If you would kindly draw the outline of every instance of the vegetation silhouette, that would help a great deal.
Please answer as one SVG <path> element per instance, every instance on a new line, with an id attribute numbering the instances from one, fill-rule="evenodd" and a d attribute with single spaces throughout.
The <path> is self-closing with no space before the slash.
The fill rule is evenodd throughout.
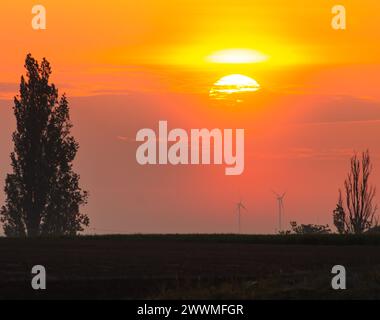
<path id="1" fill-rule="evenodd" d="M 308 224 L 302 224 L 298 225 L 295 221 L 290 222 L 290 223 L 292 230 L 295 234 L 330 234 L 331 232 L 329 225 Z"/>
<path id="2" fill-rule="evenodd" d="M 6 200 L 0 211 L 0 218 L 6 236 L 19 237 L 34 237 L 42 235 L 75 235 L 85 227 L 89 225 L 89 218 L 79 211 L 80 206 L 87 203 L 88 193 L 80 188 L 79 184 L 80 176 L 73 171 L 73 161 L 79 148 L 78 144 L 70 133 L 72 126 L 69 115 L 69 108 L 67 98 L 63 95 L 59 97 L 57 89 L 54 84 L 49 84 L 49 78 L 52 72 L 49 62 L 44 58 L 40 64 L 29 53 L 25 59 L 26 79 L 22 75 L 20 86 L 20 94 L 14 98 L 14 112 L 16 119 L 16 130 L 13 134 L 14 150 L 11 154 L 11 164 L 13 172 L 7 175 L 5 187 Z"/>
<path id="3" fill-rule="evenodd" d="M 371 230 L 375 230 L 378 222 L 376 216 L 377 206 L 373 202 L 376 192 L 376 188 L 369 183 L 369 179 L 372 172 L 372 165 L 369 152 L 368 150 L 362 153 L 361 158 L 356 154 L 353 155 L 350 162 L 350 170 L 344 183 L 345 191 L 345 202 L 342 198 L 342 193 L 340 189 L 338 202 L 333 214 L 334 223 L 339 233 L 344 234 L 361 234 Z"/>

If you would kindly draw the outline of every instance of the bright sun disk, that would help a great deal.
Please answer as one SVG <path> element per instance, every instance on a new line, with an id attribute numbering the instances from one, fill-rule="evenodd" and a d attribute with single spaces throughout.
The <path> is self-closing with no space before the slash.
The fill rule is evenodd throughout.
<path id="1" fill-rule="evenodd" d="M 220 100 L 225 99 L 229 95 L 237 93 L 255 92 L 260 89 L 259 83 L 255 80 L 247 76 L 239 74 L 232 74 L 221 78 L 215 82 L 213 86 L 210 91 L 210 97 Z"/>

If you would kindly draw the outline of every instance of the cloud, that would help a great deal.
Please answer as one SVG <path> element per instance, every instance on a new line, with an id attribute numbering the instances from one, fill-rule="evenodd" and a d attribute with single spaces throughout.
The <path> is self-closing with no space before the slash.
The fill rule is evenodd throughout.
<path id="1" fill-rule="evenodd" d="M 18 84 L 17 83 L 1 82 L 0 83 L 0 99 L 5 100 L 9 100 L 13 98 L 17 92 L 18 88 Z"/>
<path id="2" fill-rule="evenodd" d="M 130 93 L 130 91 L 129 90 L 119 89 L 99 89 L 95 90 L 93 90 L 92 89 L 91 94 L 99 95 L 98 94 L 104 95 L 102 94 L 116 94 L 129 95 Z"/>
<path id="3" fill-rule="evenodd" d="M 362 123 L 380 121 L 380 102 L 376 100 L 370 99 L 364 97 L 340 96 L 323 96 L 309 95 L 311 96 L 306 96 L 298 102 L 293 111 L 294 119 L 297 122 L 303 124 L 317 124 L 340 123 Z"/>
<path id="4" fill-rule="evenodd" d="M 301 148 L 291 148 L 286 151 L 274 153 L 258 153 L 256 158 L 265 159 L 286 159 L 290 160 L 297 159 L 315 159 L 324 160 L 342 158 L 348 158 L 352 156 L 355 151 L 351 148 L 327 148 L 323 149 L 313 148 L 305 148 L 299 147 Z"/>
<path id="5" fill-rule="evenodd" d="M 18 88 L 18 84 L 16 83 L 0 82 L 0 92 L 16 92 Z"/>
<path id="6" fill-rule="evenodd" d="M 119 140 L 127 142 L 136 142 L 136 140 L 128 137 L 126 136 L 117 136 L 116 138 Z"/>

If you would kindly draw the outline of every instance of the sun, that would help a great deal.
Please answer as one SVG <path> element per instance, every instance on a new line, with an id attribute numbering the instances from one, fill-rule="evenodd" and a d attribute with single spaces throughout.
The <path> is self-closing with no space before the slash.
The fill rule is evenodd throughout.
<path id="1" fill-rule="evenodd" d="M 240 64 L 257 63 L 262 62 L 267 60 L 268 58 L 267 56 L 255 50 L 247 49 L 228 49 L 224 50 L 218 51 L 207 57 L 208 62 L 216 63 L 229 64 Z"/>
<path id="2" fill-rule="evenodd" d="M 232 74 L 223 77 L 214 83 L 214 85 L 210 91 L 210 97 L 217 99 L 225 99 L 230 95 L 238 93 L 243 93 L 254 92 L 259 91 L 260 87 L 259 83 L 255 80 L 247 76 L 239 74 Z"/>
<path id="3" fill-rule="evenodd" d="M 239 74 L 233 74 L 221 78 L 213 85 L 218 86 L 230 86 L 237 87 L 235 88 L 241 90 L 248 89 L 257 89 L 253 91 L 256 91 L 259 87 L 259 85 L 257 81 L 247 76 Z M 251 91 L 253 90 L 248 90 Z"/>

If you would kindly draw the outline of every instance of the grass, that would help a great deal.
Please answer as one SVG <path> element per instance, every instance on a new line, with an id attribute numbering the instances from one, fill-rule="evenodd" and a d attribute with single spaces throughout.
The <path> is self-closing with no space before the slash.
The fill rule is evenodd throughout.
<path id="1" fill-rule="evenodd" d="M 301 271 L 271 275 L 257 279 L 247 279 L 243 281 L 238 279 L 226 279 L 217 282 L 213 281 L 195 282 L 185 281 L 175 286 L 168 288 L 164 288 L 158 293 L 150 297 L 151 299 L 168 300 L 184 299 L 210 299 L 221 300 L 225 299 L 240 300 L 266 300 L 270 299 L 275 300 L 303 300 L 307 299 L 340 300 L 344 299 L 359 300 L 376 300 L 380 299 L 380 270 L 373 267 L 366 270 L 356 269 L 351 270 L 347 280 L 347 290 L 332 290 L 330 285 L 331 277 L 328 273 L 322 273 L 314 271 Z"/>

